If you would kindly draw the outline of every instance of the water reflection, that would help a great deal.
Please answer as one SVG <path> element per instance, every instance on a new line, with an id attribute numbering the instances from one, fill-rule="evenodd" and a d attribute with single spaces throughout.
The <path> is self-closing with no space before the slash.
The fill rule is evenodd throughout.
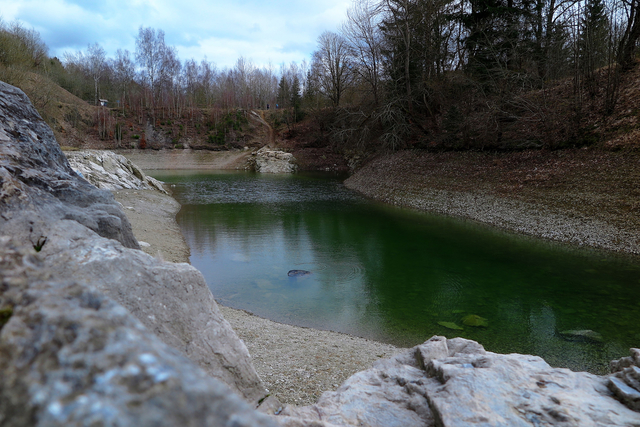
<path id="1" fill-rule="evenodd" d="M 479 341 L 490 351 L 530 353 L 542 356 L 553 365 L 604 373 L 610 360 L 626 355 L 629 347 L 638 346 L 640 331 L 635 320 L 640 302 L 640 268 L 638 263 L 592 251 L 581 251 L 504 233 L 462 221 L 414 213 L 370 203 L 342 187 L 339 180 L 302 176 L 269 176 L 230 174 L 159 176 L 160 180 L 176 182 L 176 196 L 184 206 L 178 219 L 192 252 L 191 263 L 202 271 L 217 299 L 228 306 L 245 309 L 274 320 L 305 326 L 335 330 L 406 346 L 417 344 L 435 334 L 465 337 Z M 603 343 L 566 341 L 559 334 L 562 330 L 595 330 L 603 336 Z M 488 327 L 467 326 L 463 320 L 471 314 L 487 319 Z M 312 271 L 310 275 L 292 278 L 286 274 L 293 269 Z"/>

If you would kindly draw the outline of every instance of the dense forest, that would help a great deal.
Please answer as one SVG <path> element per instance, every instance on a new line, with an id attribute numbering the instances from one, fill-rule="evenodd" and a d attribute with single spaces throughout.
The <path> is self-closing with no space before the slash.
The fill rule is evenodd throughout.
<path id="1" fill-rule="evenodd" d="M 280 114 L 271 118 L 273 124 L 286 124 L 290 133 L 303 118 L 333 146 L 365 151 L 379 148 L 498 149 L 554 148 L 595 144 L 608 137 L 602 124 L 617 110 L 623 80 L 635 67 L 635 50 L 640 32 L 640 0 L 355 0 L 339 30 L 321 33 L 311 59 L 289 64 L 258 66 L 242 56 L 231 69 L 219 69 L 213 61 L 180 60 L 176 49 L 166 43 L 163 30 L 140 27 L 137 33 L 135 53 L 119 49 L 111 59 L 97 42 L 83 51 L 65 53 L 62 58 L 51 57 L 39 34 L 17 23 L 0 23 L 0 80 L 24 88 L 46 119 L 53 100 L 43 78 L 95 106 L 104 98 L 110 107 L 106 113 L 97 108 L 91 124 L 101 138 L 121 142 L 129 126 L 122 118 L 155 127 L 178 119 L 182 126 L 192 127 L 208 143 L 222 143 L 229 130 L 242 125 L 238 111 L 278 109 Z M 188 132 L 175 133 L 171 140 L 177 144 Z"/>

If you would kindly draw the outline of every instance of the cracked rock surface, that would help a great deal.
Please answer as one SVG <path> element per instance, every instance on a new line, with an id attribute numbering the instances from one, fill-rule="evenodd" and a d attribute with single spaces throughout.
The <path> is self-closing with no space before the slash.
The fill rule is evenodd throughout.
<path id="1" fill-rule="evenodd" d="M 551 367 L 539 357 L 519 354 L 502 355 L 488 352 L 478 343 L 460 338 L 448 339 L 436 335 L 426 342 L 394 357 L 377 362 L 373 368 L 359 373 L 348 379 L 337 391 L 324 393 L 316 404 L 304 407 L 286 407 L 283 412 L 283 424 L 287 426 L 300 426 L 302 420 L 308 423 L 315 422 L 319 425 L 366 426 L 578 426 L 640 426 L 640 415 L 616 399 L 607 387 L 610 378 Z"/>

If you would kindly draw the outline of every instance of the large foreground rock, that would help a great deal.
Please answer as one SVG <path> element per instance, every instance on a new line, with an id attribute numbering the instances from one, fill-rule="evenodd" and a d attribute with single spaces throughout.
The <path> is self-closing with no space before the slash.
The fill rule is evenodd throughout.
<path id="1" fill-rule="evenodd" d="M 488 352 L 478 343 L 460 338 L 448 340 L 443 337 L 434 337 L 424 343 L 390 359 L 379 361 L 372 369 L 358 373 L 347 380 L 337 391 L 324 393 L 316 405 L 301 408 L 287 407 L 283 412 L 283 424 L 290 427 L 305 425 L 315 422 L 321 425 L 400 427 L 417 426 L 507 426 L 511 427 L 552 426 L 640 426 L 640 413 L 635 412 L 616 399 L 608 388 L 611 378 L 553 368 L 540 357 L 516 354 L 504 355 Z M 633 361 L 626 360 L 622 366 L 633 365 Z"/>
<path id="2" fill-rule="evenodd" d="M 165 263 L 140 251 L 127 219 L 109 191 L 97 189 L 72 170 L 49 129 L 20 90 L 0 82 L 0 235 L 11 237 L 15 244 L 33 248 L 42 258 L 42 268 L 53 281 L 65 281 L 71 279 L 99 290 L 121 304 L 164 342 L 199 364 L 208 374 L 224 382 L 251 403 L 256 404 L 268 394 L 252 366 L 247 349 L 223 318 L 201 274 L 190 265 Z M 87 347 L 87 358 L 92 349 Z"/>
<path id="3" fill-rule="evenodd" d="M 30 247 L 20 249 L 8 237 L 1 237 L 0 242 L 0 376 L 0 423 L 3 427 L 25 426 L 131 426 L 275 426 L 274 422 L 255 411 L 221 382 L 210 377 L 178 352 L 163 343 L 121 306 L 91 287 L 69 280 L 51 280 L 46 266 Z"/>

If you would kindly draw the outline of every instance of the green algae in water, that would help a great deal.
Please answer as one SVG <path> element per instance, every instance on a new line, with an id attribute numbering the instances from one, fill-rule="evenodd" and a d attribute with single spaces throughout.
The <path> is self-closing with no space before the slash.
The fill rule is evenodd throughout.
<path id="1" fill-rule="evenodd" d="M 462 319 L 462 323 L 467 326 L 478 327 L 487 327 L 490 325 L 489 324 L 488 320 L 484 318 L 477 315 L 471 314 L 466 316 Z"/>
<path id="2" fill-rule="evenodd" d="M 444 327 L 448 329 L 455 330 L 459 330 L 461 331 L 465 329 L 461 327 L 460 326 L 453 322 L 439 321 L 437 324 Z"/>
<path id="3" fill-rule="evenodd" d="M 191 263 L 202 271 L 215 297 L 231 307 L 244 309 L 266 318 L 292 324 L 344 332 L 406 347 L 422 343 L 433 335 L 460 336 L 478 341 L 491 352 L 537 354 L 555 366 L 606 374 L 609 361 L 628 355 L 628 348 L 640 346 L 640 322 L 635 321 L 640 303 L 639 261 L 591 250 L 583 250 L 501 232 L 468 222 L 411 212 L 366 201 L 343 187 L 338 179 L 309 176 L 270 176 L 241 173 L 211 175 L 191 174 L 159 177 L 176 184 L 175 195 L 183 207 L 177 219 L 191 249 Z M 564 340 L 557 331 L 592 330 L 602 335 L 603 345 Z M 436 321 L 462 324 L 465 314 L 478 314 L 491 321 L 490 327 L 469 327 L 462 330 L 445 328 Z M 286 277 L 289 270 L 306 270 L 314 273 L 304 278 Z"/>

